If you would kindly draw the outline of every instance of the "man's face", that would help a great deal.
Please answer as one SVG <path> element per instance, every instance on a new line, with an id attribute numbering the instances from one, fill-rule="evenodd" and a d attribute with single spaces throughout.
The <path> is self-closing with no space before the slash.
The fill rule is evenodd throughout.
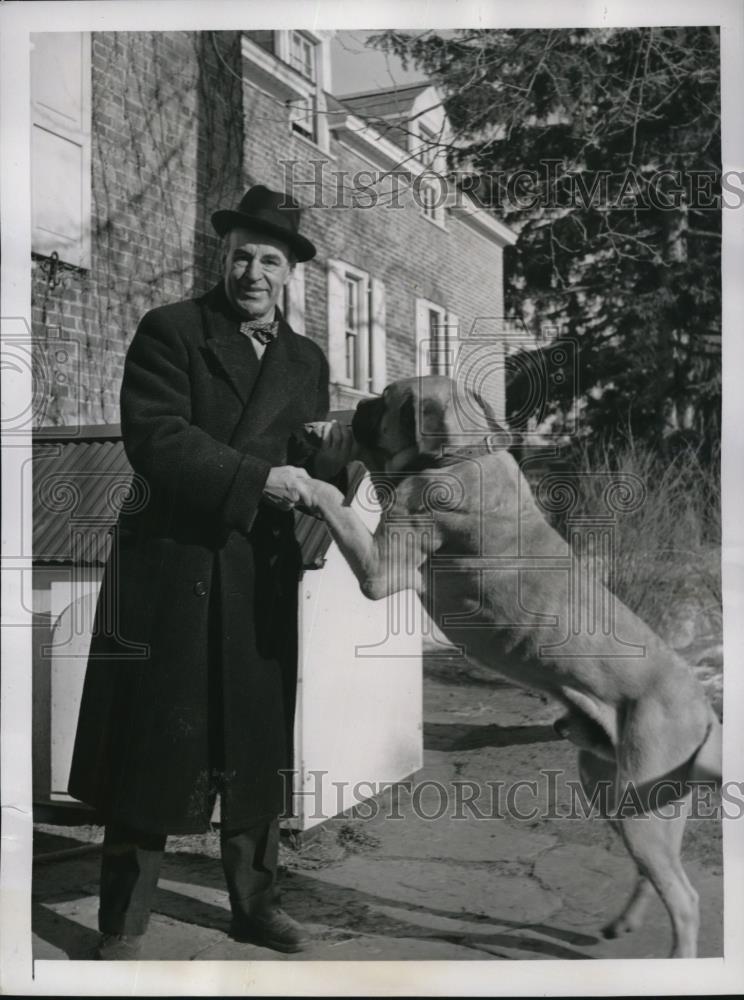
<path id="1" fill-rule="evenodd" d="M 239 312 L 249 319 L 271 319 L 274 309 L 291 274 L 292 264 L 287 244 L 264 233 L 248 228 L 236 228 L 227 233 L 224 258 L 224 283 L 228 299 Z"/>

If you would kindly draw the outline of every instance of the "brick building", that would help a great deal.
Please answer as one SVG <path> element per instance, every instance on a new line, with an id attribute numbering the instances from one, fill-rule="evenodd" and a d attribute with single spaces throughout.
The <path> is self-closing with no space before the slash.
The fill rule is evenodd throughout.
<path id="1" fill-rule="evenodd" d="M 498 321 L 502 314 L 502 248 L 515 240 L 510 230 L 444 182 L 447 124 L 436 90 L 425 84 L 349 96 L 333 95 L 329 32 L 285 31 L 251 32 L 77 33 L 35 35 L 32 65 L 33 331 L 40 349 L 40 398 L 36 423 L 60 425 L 116 423 L 123 358 L 139 319 L 148 308 L 203 292 L 220 277 L 220 247 L 209 220 L 214 208 L 235 205 L 247 186 L 258 181 L 290 190 L 306 208 L 303 228 L 318 246 L 318 258 L 296 269 L 284 308 L 293 327 L 319 341 L 330 358 L 334 406 L 347 406 L 391 380 L 421 371 L 451 371 L 457 363 L 459 338 L 485 333 L 492 372 L 492 402 L 503 413 L 503 366 L 499 361 Z"/>

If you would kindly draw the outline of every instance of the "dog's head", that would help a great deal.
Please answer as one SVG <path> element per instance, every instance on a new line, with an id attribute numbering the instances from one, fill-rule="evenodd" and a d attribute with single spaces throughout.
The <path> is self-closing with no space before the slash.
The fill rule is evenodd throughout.
<path id="1" fill-rule="evenodd" d="M 443 454 L 443 450 L 470 445 L 489 434 L 506 433 L 498 422 L 490 405 L 471 388 L 457 384 L 449 377 L 432 375 L 409 378 L 395 382 L 388 386 L 380 397 L 359 402 L 352 421 L 352 430 L 359 452 L 359 457 L 371 472 L 388 472 L 425 467 L 432 464 Z"/>

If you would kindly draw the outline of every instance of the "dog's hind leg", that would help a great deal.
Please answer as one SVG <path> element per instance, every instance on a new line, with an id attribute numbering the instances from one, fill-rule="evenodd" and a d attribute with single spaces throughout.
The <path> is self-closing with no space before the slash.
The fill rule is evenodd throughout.
<path id="1" fill-rule="evenodd" d="M 619 915 L 602 928 L 602 935 L 607 938 L 616 938 L 635 931 L 641 927 L 650 901 L 655 893 L 654 886 L 639 869 L 636 882 L 633 892 Z M 609 763 L 604 756 L 600 757 L 591 752 L 583 751 L 579 753 L 579 774 L 587 797 L 590 802 L 601 787 L 611 787 L 606 804 L 610 815 L 615 806 L 615 788 L 617 773 L 616 765 Z M 622 837 L 622 822 L 608 817 L 611 827 L 619 837 Z"/>
<path id="2" fill-rule="evenodd" d="M 688 879 L 681 862 L 680 851 L 689 804 L 689 796 L 684 800 L 678 800 L 679 814 L 673 817 L 651 814 L 625 818 L 616 822 L 623 840 L 641 875 L 645 876 L 658 893 L 668 912 L 672 923 L 673 943 L 671 957 L 696 957 L 699 920 L 698 894 Z M 629 906 L 633 905 L 635 894 Z"/>
<path id="3" fill-rule="evenodd" d="M 615 938 L 639 929 L 642 924 L 648 904 L 654 893 L 654 887 L 639 871 L 633 893 L 621 913 L 602 929 L 603 936 L 607 938 Z M 611 812 L 614 807 L 614 799 L 617 767 L 614 763 L 609 763 L 605 756 L 599 757 L 594 753 L 584 750 L 579 755 L 579 772 L 582 785 L 590 802 L 603 785 L 608 791 L 607 809 Z M 609 819 L 610 824 L 617 835 L 621 836 L 620 825 L 617 821 Z"/>
<path id="4" fill-rule="evenodd" d="M 685 690 L 668 689 L 657 692 L 656 698 L 647 698 L 630 706 L 625 718 L 618 750 L 618 822 L 621 835 L 641 874 L 647 877 L 658 893 L 671 919 L 673 935 L 672 957 L 695 957 L 699 919 L 698 895 L 688 879 L 681 862 L 681 846 L 691 798 L 690 791 L 683 786 L 688 777 L 691 758 L 703 742 L 709 727 L 709 711 L 705 702 L 686 698 Z M 631 800 L 641 808 L 641 815 L 629 814 L 619 803 L 626 803 L 626 793 L 632 793 Z"/>

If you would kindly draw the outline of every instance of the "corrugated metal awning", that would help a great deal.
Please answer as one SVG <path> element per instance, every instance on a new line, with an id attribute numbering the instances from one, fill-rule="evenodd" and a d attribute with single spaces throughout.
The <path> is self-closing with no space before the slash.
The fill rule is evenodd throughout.
<path id="1" fill-rule="evenodd" d="M 109 425 L 104 428 L 76 428 L 77 433 L 72 437 L 69 428 L 44 428 L 35 434 L 33 472 L 33 550 L 35 563 L 62 563 L 84 565 L 103 565 L 108 554 L 109 531 L 128 495 L 132 471 L 125 454 L 118 425 Z"/>

